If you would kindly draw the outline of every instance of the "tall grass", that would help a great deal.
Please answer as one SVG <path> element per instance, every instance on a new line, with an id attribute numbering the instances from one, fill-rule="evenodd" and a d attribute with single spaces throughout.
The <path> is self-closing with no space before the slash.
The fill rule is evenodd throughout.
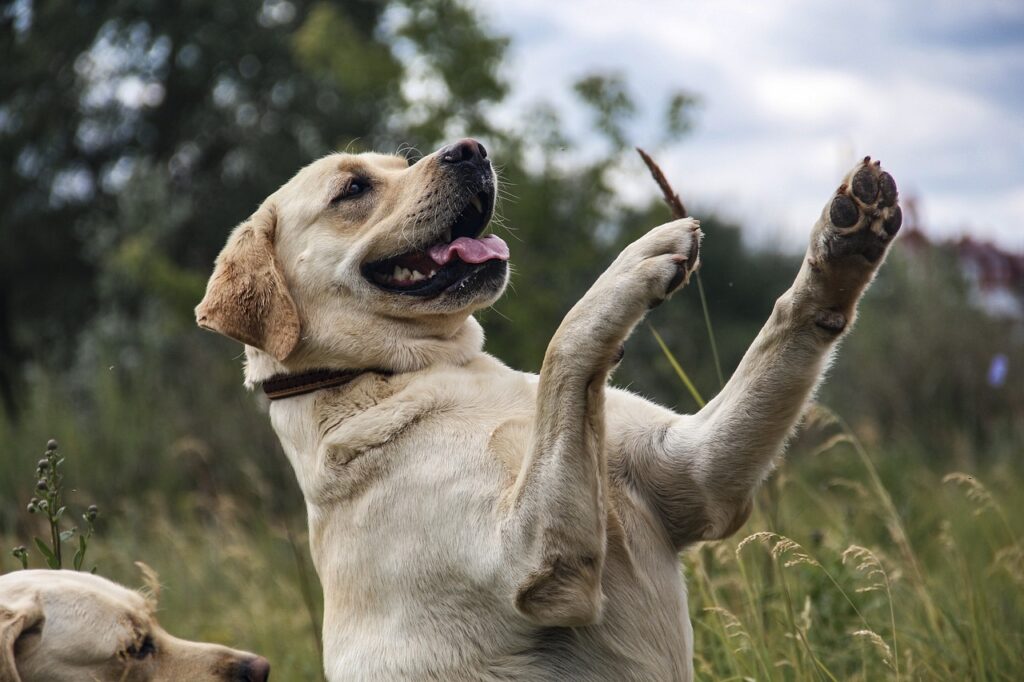
<path id="1" fill-rule="evenodd" d="M 1020 541 L 1024 521 L 1023 479 L 1013 470 L 938 475 L 926 464 L 926 454 L 910 449 L 862 455 L 834 422 L 815 417 L 783 466 L 760 492 L 752 518 L 733 539 L 702 545 L 684 554 L 695 634 L 695 666 L 700 680 L 1024 680 L 1024 549 Z M 318 680 L 321 658 L 315 636 L 322 596 L 310 571 L 301 517 L 253 513 L 250 500 L 219 493 L 168 502 L 156 495 L 123 503 L 108 515 L 90 551 L 102 574 L 132 586 L 143 582 L 132 561 L 143 560 L 155 568 L 163 585 L 159 618 L 174 633 L 257 651 L 271 659 L 276 680 Z M 16 561 L 3 551 L 0 570 L 15 570 Z M 22 540 L 11 534 L 0 539 L 6 549 Z"/>
<path id="2" fill-rule="evenodd" d="M 882 473 L 866 447 L 841 416 L 817 403 L 805 413 L 803 442 L 759 494 L 753 516 L 732 540 L 703 544 L 683 557 L 690 579 L 691 613 L 695 626 L 695 661 L 698 678 L 710 680 L 1024 680 L 1024 547 L 1021 543 L 1024 481 L 1016 470 L 988 471 L 1000 489 L 996 493 L 974 475 L 955 471 L 940 478 L 926 463 L 927 455 L 912 447 L 896 446 L 886 453 L 887 475 Z M 706 401 L 653 326 L 651 332 L 680 380 L 700 407 Z"/>
<path id="3" fill-rule="evenodd" d="M 843 438 L 818 454 L 802 448 L 767 485 L 747 526 L 733 539 L 703 545 L 683 557 L 690 583 L 698 677 L 703 679 L 812 680 L 1020 680 L 1024 674 L 1024 566 L 1020 536 L 1020 477 L 992 474 L 998 493 L 972 475 L 953 473 L 942 479 L 911 452 L 885 476 L 866 453 L 858 453 L 856 442 Z M 890 460 L 904 453 L 889 452 Z"/>

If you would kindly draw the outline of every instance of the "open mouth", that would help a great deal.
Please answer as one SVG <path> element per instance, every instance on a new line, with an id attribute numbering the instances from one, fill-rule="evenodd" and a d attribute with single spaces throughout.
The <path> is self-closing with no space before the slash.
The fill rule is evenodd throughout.
<path id="1" fill-rule="evenodd" d="M 492 234 L 480 237 L 493 215 L 494 205 L 494 188 L 486 188 L 469 198 L 444 235 L 435 243 L 394 256 L 365 264 L 362 268 L 363 276 L 380 288 L 388 291 L 427 298 L 437 295 L 468 280 L 474 275 L 492 270 L 503 273 L 509 256 L 508 246 L 500 237 Z"/>

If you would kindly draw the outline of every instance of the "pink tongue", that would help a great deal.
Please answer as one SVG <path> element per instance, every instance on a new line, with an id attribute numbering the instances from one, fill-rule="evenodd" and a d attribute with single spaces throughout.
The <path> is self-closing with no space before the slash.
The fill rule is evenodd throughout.
<path id="1" fill-rule="evenodd" d="M 457 255 L 464 263 L 477 264 L 496 259 L 509 260 L 509 250 L 507 244 L 498 236 L 491 234 L 479 239 L 460 237 L 450 243 L 435 245 L 429 249 L 429 256 L 439 265 L 445 265 L 450 261 L 453 255 Z"/>

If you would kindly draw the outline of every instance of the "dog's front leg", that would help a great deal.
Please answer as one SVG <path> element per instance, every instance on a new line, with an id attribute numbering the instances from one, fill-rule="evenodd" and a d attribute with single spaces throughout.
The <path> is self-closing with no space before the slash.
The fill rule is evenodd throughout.
<path id="1" fill-rule="evenodd" d="M 700 234 L 695 220 L 680 220 L 656 228 L 625 250 L 565 318 L 548 347 L 540 375 L 532 442 L 512 491 L 503 529 L 503 542 L 513 573 L 515 608 L 538 624 L 567 626 L 593 623 L 599 618 L 601 606 L 601 580 L 605 551 L 607 467 L 604 446 L 604 391 L 608 373 L 621 357 L 622 343 L 646 311 L 679 287 L 696 264 Z"/>
<path id="2" fill-rule="evenodd" d="M 770 317 L 722 392 L 693 417 L 682 416 L 652 433 L 648 448 L 633 458 L 631 475 L 650 495 L 678 547 L 693 541 L 722 538 L 734 532 L 748 518 L 753 490 L 767 474 L 820 378 L 837 339 L 852 323 L 857 302 L 879 266 L 902 221 L 894 180 L 867 158 L 852 170 L 825 208 L 814 229 L 804 263 L 792 287 L 779 298 Z"/>

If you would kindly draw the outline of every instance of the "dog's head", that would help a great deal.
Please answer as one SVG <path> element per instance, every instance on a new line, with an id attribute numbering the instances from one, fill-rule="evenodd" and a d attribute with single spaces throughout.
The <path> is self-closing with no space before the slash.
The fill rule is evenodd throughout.
<path id="1" fill-rule="evenodd" d="M 141 594 L 99 577 L 73 571 L 29 570 L 16 572 L 0 577 L 0 680 L 7 682 L 77 682 L 83 680 L 102 682 L 169 682 L 173 680 L 191 680 L 197 682 L 267 682 L 270 666 L 264 658 L 218 645 L 185 641 L 172 636 L 159 626 L 154 616 L 154 602 Z"/>
<path id="2" fill-rule="evenodd" d="M 266 200 L 252 218 L 235 229 L 217 260 L 205 297 L 196 310 L 199 325 L 246 343 L 251 381 L 283 369 L 295 370 L 317 366 L 376 367 L 400 371 L 419 368 L 439 359 L 453 359 L 480 346 L 480 329 L 469 317 L 473 310 L 492 304 L 506 287 L 508 248 L 497 235 L 481 236 L 493 215 L 497 181 L 483 145 L 468 139 L 447 146 L 411 165 L 403 157 L 374 154 L 334 154 L 310 164 Z"/>

